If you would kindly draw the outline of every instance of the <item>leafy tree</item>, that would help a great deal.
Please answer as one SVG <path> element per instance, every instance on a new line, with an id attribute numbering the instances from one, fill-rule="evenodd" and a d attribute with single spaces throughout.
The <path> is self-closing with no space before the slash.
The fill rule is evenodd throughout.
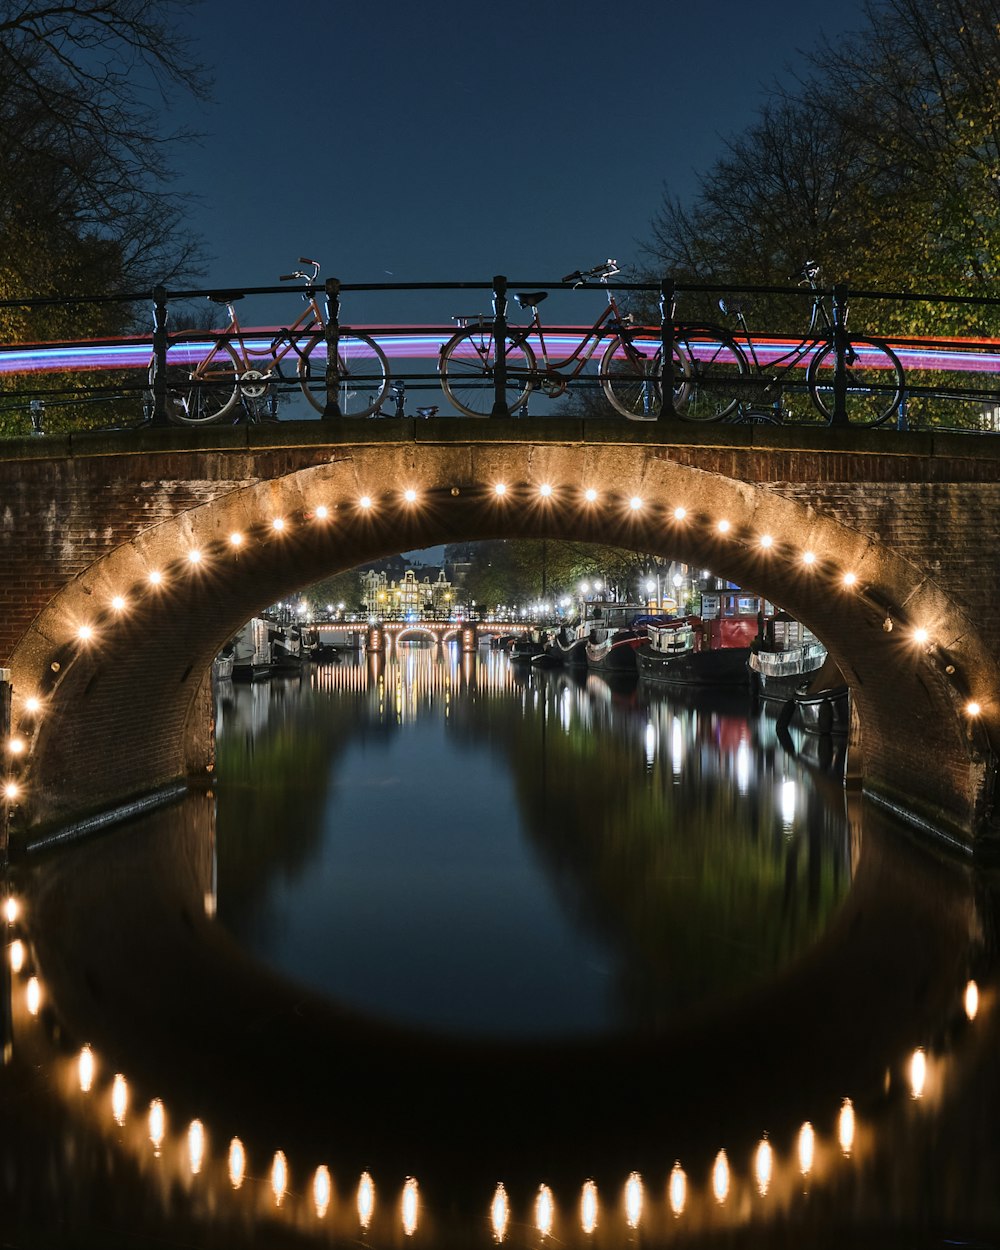
<path id="1" fill-rule="evenodd" d="M 687 204 L 666 193 L 646 247 L 655 274 L 672 273 L 679 281 L 744 285 L 786 284 L 807 258 L 819 262 L 827 285 L 841 280 L 856 290 L 1000 297 L 996 239 L 1000 226 L 1000 0 L 865 0 L 857 34 L 822 43 L 790 85 L 775 86 L 755 121 L 728 142 L 725 152 L 700 178 L 696 195 Z M 994 307 L 933 302 L 854 299 L 850 327 L 857 333 L 906 336 L 1000 333 L 1000 310 Z M 799 300 L 757 297 L 750 323 L 763 333 L 804 329 L 806 311 Z M 718 317 L 707 299 L 681 295 L 680 319 Z M 917 398 L 929 420 L 954 420 L 954 406 Z M 911 386 L 940 387 L 948 379 L 927 372 L 909 375 Z M 951 383 L 976 384 L 972 376 Z"/>
<path id="2" fill-rule="evenodd" d="M 196 272 L 200 249 L 183 228 L 183 200 L 170 190 L 169 150 L 187 135 L 162 129 L 165 106 L 178 94 L 204 97 L 208 82 L 179 26 L 197 0 L 0 0 L 0 301 L 126 293 Z M 0 302 L 0 342 L 25 342 L 109 335 L 129 328 L 135 311 L 125 303 L 56 304 L 35 308 Z M 48 379 L 51 390 L 70 380 Z"/>

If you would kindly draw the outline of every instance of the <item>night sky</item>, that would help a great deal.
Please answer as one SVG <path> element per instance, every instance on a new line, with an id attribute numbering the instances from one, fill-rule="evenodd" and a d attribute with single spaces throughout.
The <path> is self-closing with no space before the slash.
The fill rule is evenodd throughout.
<path id="1" fill-rule="evenodd" d="M 350 4 L 335 0 L 309 0 L 290 6 L 247 0 L 235 7 L 205 0 L 192 27 L 197 52 L 215 75 L 214 103 L 164 117 L 195 126 L 204 136 L 201 146 L 176 153 L 177 188 L 196 194 L 188 224 L 204 238 L 210 258 L 206 281 L 214 285 L 269 285 L 301 255 L 316 256 L 326 274 L 348 281 L 486 280 L 501 271 L 516 281 L 551 279 L 615 256 L 623 265 L 638 261 L 665 186 L 684 196 L 721 150 L 724 138 L 750 122 L 766 84 L 790 75 L 823 33 L 833 38 L 859 25 L 860 0 L 807 5 L 784 0 L 708 0 L 685 5 L 663 0 L 641 5 L 555 0 L 508 6 L 399 0 Z M 458 295 L 436 305 L 418 297 L 352 297 L 344 316 L 353 321 L 447 321 Z M 261 322 L 271 310 L 256 300 L 247 320 Z"/>

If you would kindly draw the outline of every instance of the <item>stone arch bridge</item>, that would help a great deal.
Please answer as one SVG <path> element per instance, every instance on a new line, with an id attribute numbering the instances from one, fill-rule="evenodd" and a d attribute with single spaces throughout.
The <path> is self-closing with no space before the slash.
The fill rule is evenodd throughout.
<path id="1" fill-rule="evenodd" d="M 210 661 L 221 645 L 253 613 L 338 570 L 389 554 L 453 541 L 544 536 L 623 545 L 703 567 L 768 597 L 808 624 L 827 646 L 852 687 L 859 770 L 866 794 L 969 848 L 990 846 L 998 823 L 994 807 L 995 749 L 1000 739 L 1000 438 L 721 425 L 439 420 L 420 422 L 321 422 L 50 437 L 0 444 L 0 660 L 9 681 L 11 734 L 5 745 L 6 814 L 13 839 L 27 841 L 143 803 L 212 772 Z"/>

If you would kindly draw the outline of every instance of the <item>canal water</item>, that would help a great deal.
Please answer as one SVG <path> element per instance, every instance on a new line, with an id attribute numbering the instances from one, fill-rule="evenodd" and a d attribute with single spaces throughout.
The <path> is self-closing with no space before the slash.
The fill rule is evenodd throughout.
<path id="1" fill-rule="evenodd" d="M 774 716 L 741 693 L 684 693 L 563 670 L 534 671 L 495 651 L 403 646 L 384 657 L 358 654 L 261 683 L 216 689 L 217 767 L 212 789 L 99 836 L 14 863 L 5 886 L 4 1066 L 0 1074 L 0 1244 L 16 1246 L 546 1246 L 995 1244 L 1000 1236 L 1000 1099 L 994 882 L 844 791 L 842 741 L 777 730 Z"/>

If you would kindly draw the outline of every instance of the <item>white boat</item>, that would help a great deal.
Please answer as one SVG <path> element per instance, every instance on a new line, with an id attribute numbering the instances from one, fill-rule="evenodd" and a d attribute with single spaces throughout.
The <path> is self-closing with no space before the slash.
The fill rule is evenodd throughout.
<path id="1" fill-rule="evenodd" d="M 268 677 L 271 671 L 271 656 L 269 638 L 269 623 L 261 618 L 254 617 L 242 627 L 233 640 L 233 659 L 232 680 L 237 681 L 252 681 Z"/>

